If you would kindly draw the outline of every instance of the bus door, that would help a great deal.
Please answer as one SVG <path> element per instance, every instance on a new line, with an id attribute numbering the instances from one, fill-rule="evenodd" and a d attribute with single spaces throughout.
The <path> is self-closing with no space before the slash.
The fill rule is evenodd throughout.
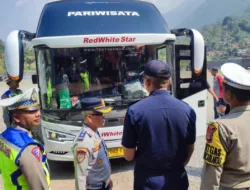
<path id="1" fill-rule="evenodd" d="M 206 54 L 206 50 L 203 38 L 198 31 L 190 30 L 185 30 L 173 31 L 177 36 L 181 36 L 185 33 L 186 37 L 189 37 L 189 43 L 185 45 L 181 44 L 175 45 L 175 54 L 174 73 L 173 77 L 174 77 L 173 83 L 174 87 L 175 97 L 187 103 L 193 108 L 196 113 L 197 119 L 197 136 L 205 135 L 206 131 L 207 115 L 207 71 Z"/>
<path id="2" fill-rule="evenodd" d="M 175 73 L 176 97 L 179 99 L 183 99 L 193 95 L 205 89 L 206 89 L 206 77 L 207 79 L 206 67 L 202 69 L 201 73 L 198 76 L 195 72 L 194 65 L 191 54 L 192 54 L 191 46 L 189 45 L 176 45 L 175 48 L 175 58 L 176 56 L 175 63 Z M 199 106 L 199 107 L 203 105 L 204 105 L 204 101 L 202 99 L 198 102 Z M 204 60 L 205 66 L 206 64 L 206 55 Z"/>

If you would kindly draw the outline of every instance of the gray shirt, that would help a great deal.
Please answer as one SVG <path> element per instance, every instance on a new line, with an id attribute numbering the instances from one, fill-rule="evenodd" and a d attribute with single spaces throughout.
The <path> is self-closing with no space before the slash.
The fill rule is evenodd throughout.
<path id="1" fill-rule="evenodd" d="M 107 182 L 110 178 L 111 173 L 111 169 L 109 161 L 107 154 L 107 149 L 104 142 L 99 135 L 98 132 L 95 132 L 91 129 L 84 124 L 83 127 L 79 134 L 74 141 L 72 149 L 74 157 L 75 172 L 76 182 L 76 190 L 85 190 L 92 185 L 97 186 L 95 185 L 100 185 L 104 182 Z"/>

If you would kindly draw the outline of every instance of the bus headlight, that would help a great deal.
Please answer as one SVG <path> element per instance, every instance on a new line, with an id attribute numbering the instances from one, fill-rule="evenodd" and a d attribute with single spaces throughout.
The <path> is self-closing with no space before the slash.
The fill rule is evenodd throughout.
<path id="1" fill-rule="evenodd" d="M 50 140 L 63 142 L 66 141 L 74 141 L 75 137 L 74 135 L 66 134 L 67 133 L 62 133 L 60 132 L 47 129 L 45 129 L 45 132 L 46 138 Z"/>

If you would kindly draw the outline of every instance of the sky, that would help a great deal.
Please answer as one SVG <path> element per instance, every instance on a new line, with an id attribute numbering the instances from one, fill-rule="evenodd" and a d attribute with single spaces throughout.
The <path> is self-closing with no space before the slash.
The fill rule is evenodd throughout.
<path id="1" fill-rule="evenodd" d="M 25 30 L 31 32 L 35 32 L 38 22 L 40 14 L 44 5 L 45 4 L 52 1 L 56 1 L 54 0 L 0 0 L 0 39 L 5 40 L 8 34 L 9 33 L 14 30 Z M 181 3 L 186 0 L 144 0 L 155 4 L 158 9 L 159 9 L 161 13 L 165 13 L 177 7 Z"/>

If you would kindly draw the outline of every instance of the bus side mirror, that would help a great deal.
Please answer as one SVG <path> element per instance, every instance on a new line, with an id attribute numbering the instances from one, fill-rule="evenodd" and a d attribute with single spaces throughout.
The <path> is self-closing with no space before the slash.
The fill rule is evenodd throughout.
<path id="1" fill-rule="evenodd" d="M 175 34 L 177 36 L 185 36 L 190 38 L 191 59 L 191 61 L 193 65 L 194 70 L 193 73 L 197 76 L 198 76 L 202 73 L 205 59 L 205 43 L 203 37 L 200 32 L 194 29 L 189 29 L 184 28 L 180 29 L 175 29 L 171 30 L 171 33 Z"/>
<path id="2" fill-rule="evenodd" d="M 192 29 L 190 31 L 191 43 L 192 61 L 194 65 L 194 74 L 199 76 L 202 73 L 204 64 L 205 56 L 205 43 L 203 37 L 199 31 Z"/>
<path id="3" fill-rule="evenodd" d="M 37 84 L 38 83 L 37 76 L 38 75 L 32 75 L 32 82 L 33 84 Z"/>
<path id="4" fill-rule="evenodd" d="M 21 81 L 23 77 L 24 61 L 24 51 L 23 47 L 22 38 L 20 31 L 16 30 L 14 31 L 13 31 L 8 35 L 4 46 L 5 56 L 5 61 L 7 74 L 10 79 L 16 81 L 20 82 Z"/>
<path id="5" fill-rule="evenodd" d="M 23 77 L 24 63 L 24 48 L 22 40 L 26 40 L 31 41 L 35 36 L 35 34 L 20 30 L 14 30 L 8 35 L 4 46 L 5 56 L 5 61 L 7 74 L 9 78 L 10 79 L 19 82 L 21 81 Z"/>

